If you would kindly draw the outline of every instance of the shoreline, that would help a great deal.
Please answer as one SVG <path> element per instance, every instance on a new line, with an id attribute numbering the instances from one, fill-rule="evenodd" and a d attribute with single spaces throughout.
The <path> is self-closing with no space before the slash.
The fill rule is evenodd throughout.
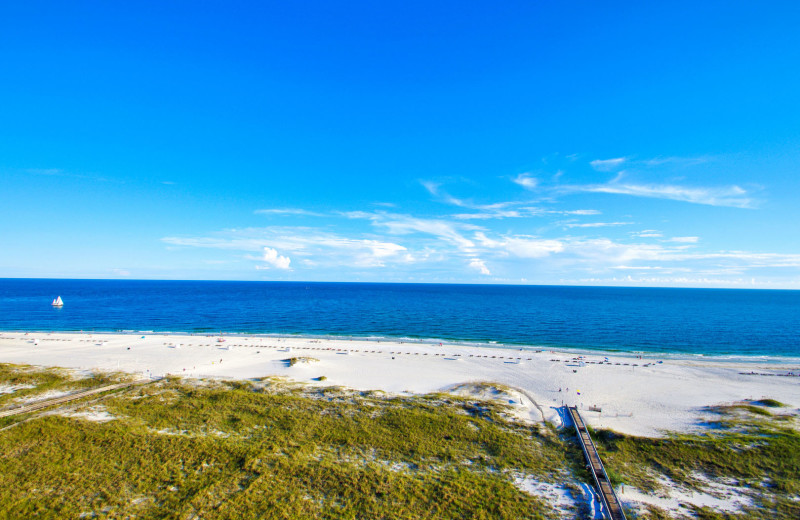
<path id="1" fill-rule="evenodd" d="M 477 398 L 501 397 L 508 402 L 514 415 L 523 421 L 561 424 L 558 407 L 572 404 L 586 411 L 585 421 L 594 428 L 607 428 L 634 435 L 659 436 L 668 431 L 699 431 L 708 416 L 708 407 L 750 399 L 774 398 L 793 408 L 800 408 L 800 366 L 764 361 L 741 363 L 708 359 L 651 359 L 628 353 L 575 353 L 542 349 L 532 350 L 414 342 L 328 339 L 242 335 L 117 334 L 42 332 L 1 332 L 0 337 L 0 362 L 66 368 L 82 371 L 119 371 L 153 377 L 169 375 L 195 379 L 208 378 L 245 379 L 280 377 L 305 385 L 338 386 L 364 391 L 373 390 L 406 395 L 446 392 Z M 486 381 L 511 389 L 504 394 L 479 388 Z M 314 358 L 308 362 L 288 363 L 292 358 Z M 766 377 L 794 373 L 793 377 Z"/>
<path id="2" fill-rule="evenodd" d="M 678 361 L 705 361 L 727 363 L 764 363 L 789 365 L 794 364 L 800 365 L 800 356 L 762 355 L 749 355 L 729 353 L 710 354 L 700 353 L 676 352 L 580 347 L 575 347 L 564 345 L 540 345 L 524 343 L 512 343 L 489 340 L 480 340 L 441 338 L 419 338 L 403 336 L 351 335 L 295 333 L 259 333 L 221 331 L 216 333 L 209 332 L 134 330 L 14 330 L 0 330 L 0 334 L 71 334 L 137 336 L 141 335 L 162 336 L 217 337 L 279 339 L 289 339 L 411 344 L 473 348 L 487 348 L 507 351 L 546 352 L 572 355 L 637 357 L 648 360 L 658 359 Z"/>

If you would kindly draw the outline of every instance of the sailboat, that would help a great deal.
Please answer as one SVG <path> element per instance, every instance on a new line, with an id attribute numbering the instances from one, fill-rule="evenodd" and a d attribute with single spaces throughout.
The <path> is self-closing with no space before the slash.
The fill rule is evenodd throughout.
<path id="1" fill-rule="evenodd" d="M 54 299 L 51 305 L 55 307 L 62 307 L 64 304 L 60 296 L 60 295 L 55 299 Z"/>

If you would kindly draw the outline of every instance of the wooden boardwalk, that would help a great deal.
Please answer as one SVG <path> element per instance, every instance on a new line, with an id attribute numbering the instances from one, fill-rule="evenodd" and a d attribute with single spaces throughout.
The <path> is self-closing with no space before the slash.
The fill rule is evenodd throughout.
<path id="1" fill-rule="evenodd" d="M 607 474 L 594 444 L 576 407 L 568 407 L 569 413 L 575 427 L 589 469 L 592 474 L 597 491 L 598 490 L 604 510 L 604 515 L 612 520 L 626 520 L 625 514 L 609 480 Z"/>
<path id="2" fill-rule="evenodd" d="M 148 380 L 138 380 L 140 381 L 129 382 L 110 385 L 95 388 L 51 399 L 44 400 L 0 411 L 0 418 L 36 411 L 53 406 L 62 404 L 105 392 L 126 388 L 131 386 L 148 382 Z"/>

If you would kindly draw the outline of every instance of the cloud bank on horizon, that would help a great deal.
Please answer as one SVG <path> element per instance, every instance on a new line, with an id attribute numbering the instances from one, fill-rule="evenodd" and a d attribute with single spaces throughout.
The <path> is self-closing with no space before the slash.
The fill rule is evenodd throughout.
<path id="1" fill-rule="evenodd" d="M 164 243 L 174 247 L 229 250 L 251 260 L 255 270 L 287 271 L 294 260 L 291 279 L 456 282 L 501 283 L 539 283 L 734 287 L 771 286 L 772 280 L 755 281 L 757 274 L 774 268 L 800 274 L 800 254 L 721 250 L 704 246 L 702 236 L 678 234 L 647 228 L 655 222 L 650 211 L 636 216 L 625 203 L 625 198 L 656 199 L 671 211 L 682 211 L 681 205 L 696 205 L 735 209 L 740 212 L 757 211 L 759 187 L 638 184 L 626 158 L 589 161 L 591 170 L 614 175 L 604 183 L 587 185 L 562 183 L 569 175 L 562 170 L 550 181 L 538 179 L 530 172 L 499 181 L 512 183 L 521 188 L 512 200 L 475 202 L 487 197 L 468 180 L 443 181 L 419 180 L 421 200 L 412 205 L 430 204 L 424 212 L 403 212 L 404 203 L 379 204 L 370 209 L 344 209 L 325 212 L 313 208 L 256 208 L 253 213 L 271 218 L 269 224 L 243 229 L 212 230 L 210 235 L 161 238 Z M 573 199 L 576 194 L 588 195 L 581 203 L 593 201 L 610 209 L 576 208 Z M 447 187 L 475 192 L 475 197 L 454 197 Z M 638 161 L 649 169 L 678 160 Z M 626 215 L 624 221 L 603 219 L 607 212 Z M 681 233 L 693 232 L 693 226 L 680 226 Z M 263 258 L 252 257 L 251 252 L 264 250 Z M 632 176 L 630 181 L 622 183 L 622 175 Z M 296 217 L 314 217 L 298 223 Z M 282 279 L 281 273 L 274 272 L 272 278 Z M 659 218 L 667 229 L 673 225 Z M 686 160 L 696 165 L 707 161 Z"/>

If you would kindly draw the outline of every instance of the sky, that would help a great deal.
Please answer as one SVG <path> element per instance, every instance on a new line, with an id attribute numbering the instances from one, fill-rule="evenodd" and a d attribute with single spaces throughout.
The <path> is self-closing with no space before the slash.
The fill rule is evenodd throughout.
<path id="1" fill-rule="evenodd" d="M 800 289 L 800 14 L 799 2 L 447 2 L 233 2 L 41 2 L 35 0 L 0 4 L 0 277 L 262 280 L 595 285 Z"/>

